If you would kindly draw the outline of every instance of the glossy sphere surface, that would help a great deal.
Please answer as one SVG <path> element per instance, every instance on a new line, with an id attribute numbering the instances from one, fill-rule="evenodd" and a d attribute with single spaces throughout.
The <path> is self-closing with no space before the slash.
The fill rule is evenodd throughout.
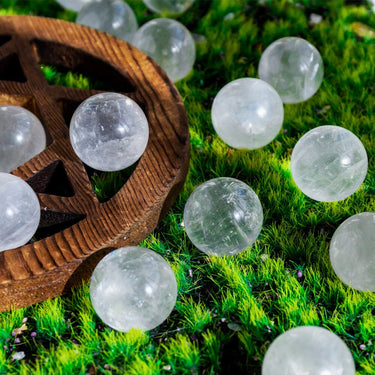
<path id="1" fill-rule="evenodd" d="M 82 7 L 77 16 L 76 23 L 88 26 L 108 33 L 124 40 L 131 42 L 135 32 L 138 28 L 138 24 L 134 13 L 130 6 L 122 0 L 102 0 L 88 3 Z"/>
<path id="2" fill-rule="evenodd" d="M 362 291 L 370 291 L 375 292 L 375 214 L 374 212 L 365 212 L 353 216 L 344 221 L 336 230 L 332 238 L 330 245 L 330 257 L 332 266 L 336 274 L 345 284 L 349 285 L 353 288 Z"/>
<path id="3" fill-rule="evenodd" d="M 235 148 L 256 149 L 264 146 L 273 140 L 280 130 L 282 125 L 284 116 L 283 105 L 280 97 L 274 89 L 267 83 L 258 79 L 250 78 L 242 78 L 233 81 L 224 86 L 218 93 L 213 102 L 211 113 L 213 125 L 217 133 L 222 140 L 230 146 Z"/>
<path id="4" fill-rule="evenodd" d="M 185 206 L 184 213 L 184 224 L 187 235 L 195 246 L 200 250 L 208 254 L 223 256 L 234 255 L 244 250 L 252 245 L 257 238 L 261 230 L 263 221 L 263 212 L 261 204 L 256 194 L 247 184 L 234 178 L 220 177 L 205 182 L 195 189 L 189 198 Z"/>
<path id="5" fill-rule="evenodd" d="M 73 149 L 81 159 L 85 163 L 91 167 L 103 171 L 114 171 L 123 169 L 128 167 L 138 160 L 144 151 L 148 141 L 149 131 L 147 119 L 141 108 L 131 99 L 123 95 L 115 93 L 101 93 L 93 96 L 83 101 L 73 114 L 70 126 L 70 137 Z"/>
<path id="6" fill-rule="evenodd" d="M 133 328 L 148 330 L 155 328 L 167 318 L 173 309 L 177 298 L 177 285 L 174 273 L 169 265 L 161 256 L 150 250 L 140 247 L 124 247 L 110 253 L 99 262 L 92 275 L 90 286 L 90 295 L 93 306 L 96 312 L 105 323 L 116 330 L 126 332 Z"/>
<path id="7" fill-rule="evenodd" d="M 277 40 L 267 47 L 261 57 L 258 69 L 259 77 L 273 86 L 279 94 L 284 103 L 296 103 L 304 101 L 314 95 L 322 83 L 324 72 L 323 62 L 319 52 L 315 47 L 305 40 L 297 37 L 288 37 Z"/>
<path id="8" fill-rule="evenodd" d="M 342 339 L 324 328 L 312 326 L 303 326 L 288 330 L 273 341 L 265 355 L 262 367 L 262 375 L 300 375 L 304 374 L 317 375 L 355 375 L 355 368 L 352 356 L 348 348 Z"/>
<path id="9" fill-rule="evenodd" d="M 72 10 L 77 12 L 86 4 L 94 0 L 56 0 L 61 6 L 67 9 Z"/>
<path id="10" fill-rule="evenodd" d="M 147 7 L 153 11 L 158 13 L 175 14 L 179 14 L 185 11 L 193 4 L 194 0 L 143 0 Z"/>
<path id="11" fill-rule="evenodd" d="M 30 159 L 45 149 L 46 145 L 46 137 L 44 129 L 38 118 L 31 112 L 21 107 L 15 106 L 0 106 L 0 172 L 10 172 Z"/>
<path id="12" fill-rule="evenodd" d="M 29 185 L 20 178 L 10 174 L 0 172 L 0 251 L 16 248 L 25 244 L 32 238 L 38 227 L 40 219 L 40 207 L 37 195 Z"/>
<path id="13" fill-rule="evenodd" d="M 315 128 L 306 133 L 297 143 L 293 150 L 291 158 L 291 171 L 294 181 L 304 194 L 318 201 L 338 201 L 348 197 L 358 189 L 364 180 L 367 172 L 368 161 L 366 151 L 362 143 L 353 133 L 348 130 L 337 126 L 328 125 Z"/>
<path id="14" fill-rule="evenodd" d="M 159 18 L 150 21 L 143 25 L 135 34 L 133 40 L 133 44 L 138 48 L 154 59 L 165 71 L 174 82 L 183 78 L 189 73 L 193 66 L 195 61 L 195 43 L 188 29 L 180 23 L 171 19 Z"/>

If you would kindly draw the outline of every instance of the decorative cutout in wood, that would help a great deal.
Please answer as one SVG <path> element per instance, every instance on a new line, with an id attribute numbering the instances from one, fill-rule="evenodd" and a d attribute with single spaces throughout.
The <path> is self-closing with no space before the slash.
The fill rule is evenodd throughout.
<path id="1" fill-rule="evenodd" d="M 186 113 L 178 91 L 158 65 L 134 47 L 107 34 L 82 26 L 59 20 L 27 16 L 2 16 L 0 20 L 0 105 L 12 104 L 21 105 L 35 113 L 44 125 L 48 134 L 48 147 L 41 153 L 12 172 L 28 182 L 38 194 L 42 212 L 42 218 L 36 237 L 46 237 L 16 249 L 0 252 L 0 311 L 22 307 L 57 296 L 88 280 L 97 262 L 110 251 L 121 246 L 136 245 L 152 231 L 171 206 L 182 186 L 188 170 L 190 144 Z M 102 91 L 52 86 L 48 84 L 40 68 L 40 64 L 47 64 L 97 77 L 115 90 L 132 98 L 145 109 L 150 128 L 149 142 L 145 151 L 125 185 L 112 198 L 101 204 L 94 193 L 84 165 L 75 154 L 70 144 L 67 122 L 70 117 L 72 108 L 88 97 Z"/>

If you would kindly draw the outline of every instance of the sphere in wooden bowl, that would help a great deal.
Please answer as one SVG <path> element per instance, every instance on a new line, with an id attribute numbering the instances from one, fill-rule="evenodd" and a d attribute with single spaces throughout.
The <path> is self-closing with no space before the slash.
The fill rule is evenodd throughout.
<path id="1" fill-rule="evenodd" d="M 16 248 L 28 242 L 34 234 L 39 224 L 40 218 L 40 209 L 37 196 L 31 187 L 24 181 L 20 178 L 10 174 L 0 172 L 0 251 Z"/>
<path id="2" fill-rule="evenodd" d="M 146 147 L 149 136 L 149 131 L 147 119 L 143 111 L 135 101 L 126 96 L 116 93 L 107 92 L 95 95 L 83 101 L 73 114 L 70 124 L 70 138 L 72 146 L 74 150 L 81 160 L 91 167 L 101 171 L 116 171 L 124 169 L 130 166 L 140 158 Z"/>
<path id="3" fill-rule="evenodd" d="M 37 117 L 31 112 L 20 106 L 7 105 L 5 106 L 0 106 L 0 172 L 10 172 L 30 159 L 45 149 L 46 145 L 46 135 L 43 126 Z"/>

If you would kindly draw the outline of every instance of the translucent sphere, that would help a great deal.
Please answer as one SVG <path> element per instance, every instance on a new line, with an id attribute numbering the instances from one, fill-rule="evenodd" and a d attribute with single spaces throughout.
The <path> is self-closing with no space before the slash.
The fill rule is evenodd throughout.
<path id="1" fill-rule="evenodd" d="M 46 145 L 46 135 L 43 126 L 37 117 L 29 111 L 21 107 L 15 106 L 0 106 L 0 172 L 10 172 L 30 159 L 45 149 Z"/>
<path id="2" fill-rule="evenodd" d="M 367 172 L 368 161 L 366 151 L 362 143 L 353 133 L 348 130 L 338 126 L 327 125 L 315 128 L 306 133 L 297 143 L 294 148 L 291 157 L 291 173 L 296 184 L 307 196 L 318 201 L 327 201 L 325 202 L 338 201 L 347 198 L 357 190 L 364 180 Z"/>
<path id="3" fill-rule="evenodd" d="M 0 251 L 16 248 L 25 244 L 30 240 L 35 233 L 38 227 L 40 219 L 40 207 L 38 197 L 31 187 L 24 181 L 20 178 L 10 174 L 0 172 Z"/>
<path id="4" fill-rule="evenodd" d="M 267 83 L 258 79 L 250 78 L 242 78 L 233 81 L 224 86 L 218 93 L 213 102 L 211 113 L 213 125 L 217 133 L 222 140 L 230 146 L 235 148 L 256 149 L 264 146 L 273 140 L 280 130 L 283 123 L 284 114 L 283 105 L 280 97 L 274 89 Z"/>
<path id="5" fill-rule="evenodd" d="M 131 99 L 121 94 L 108 92 L 95 95 L 83 101 L 73 114 L 70 125 L 70 138 L 73 149 L 83 162 L 93 168 L 103 171 L 114 171 L 123 169 L 128 167 L 138 160 L 144 151 L 148 141 L 149 131 L 147 119 L 144 113 L 137 103 Z"/>
<path id="6" fill-rule="evenodd" d="M 332 267 L 339 278 L 346 284 L 357 290 L 375 292 L 375 252 L 374 248 L 375 240 L 375 212 L 365 212 L 353 216 L 344 221 L 336 230 L 332 238 L 330 245 L 330 256 Z"/>
<path id="7" fill-rule="evenodd" d="M 135 32 L 138 28 L 138 24 L 134 13 L 130 6 L 122 0 L 102 0 L 88 3 L 82 7 L 77 16 L 76 23 L 88 26 L 108 33 L 124 40 L 131 42 Z"/>
<path id="8" fill-rule="evenodd" d="M 58 3 L 63 7 L 67 9 L 72 10 L 77 12 L 86 4 L 93 1 L 94 0 L 57 0 Z"/>
<path id="9" fill-rule="evenodd" d="M 151 57 L 160 65 L 174 82 L 184 78 L 191 70 L 195 61 L 195 43 L 190 33 L 186 27 L 180 23 L 172 19 L 159 18 L 148 22 L 138 29 L 133 38 L 133 44 L 138 48 Z"/>
<path id="10" fill-rule="evenodd" d="M 270 346 L 264 358 L 262 369 L 262 375 L 300 375 L 304 374 L 317 375 L 355 375 L 355 367 L 352 355 L 344 341 L 336 335 L 324 328 L 312 326 L 303 326 L 291 329 L 282 334 L 275 339 Z"/>
<path id="11" fill-rule="evenodd" d="M 177 285 L 174 273 L 169 265 L 161 256 L 150 250 L 140 247 L 123 247 L 108 254 L 97 265 L 92 275 L 90 286 L 90 295 L 93 306 L 96 312 L 105 323 L 116 330 L 126 332 L 133 328 L 148 330 L 155 328 L 166 319 L 174 308 L 177 296 Z"/>
<path id="12" fill-rule="evenodd" d="M 322 83 L 324 72 L 323 62 L 319 52 L 315 47 L 305 40 L 297 37 L 288 37 L 277 40 L 267 47 L 261 57 L 258 69 L 259 77 L 273 86 L 279 94 L 284 103 L 296 103 L 304 101 L 314 95 Z"/>
<path id="13" fill-rule="evenodd" d="M 184 224 L 187 235 L 195 246 L 200 250 L 208 254 L 223 256 L 233 255 L 241 252 L 252 245 L 257 238 L 261 230 L 263 221 L 263 212 L 261 204 L 256 194 L 247 184 L 234 178 L 220 177 L 205 182 L 195 189 L 186 203 L 184 211 Z"/>
<path id="14" fill-rule="evenodd" d="M 194 0 L 143 0 L 147 7 L 153 11 L 158 13 L 167 14 L 179 14 L 184 12 L 185 11 L 193 4 Z"/>

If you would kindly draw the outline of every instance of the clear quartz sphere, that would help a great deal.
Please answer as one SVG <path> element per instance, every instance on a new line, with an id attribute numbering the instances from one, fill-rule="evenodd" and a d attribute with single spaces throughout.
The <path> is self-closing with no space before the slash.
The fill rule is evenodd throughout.
<path id="1" fill-rule="evenodd" d="M 332 266 L 337 276 L 346 284 L 357 290 L 375 292 L 375 252 L 374 248 L 375 240 L 375 212 L 363 212 L 350 217 L 341 224 L 336 230 L 331 240 L 330 247 L 330 257 Z"/>
<path id="2" fill-rule="evenodd" d="M 102 0 L 88 3 L 82 7 L 77 16 L 76 23 L 88 26 L 108 33 L 126 41 L 131 42 L 135 32 L 138 28 L 138 24 L 134 13 L 130 6 L 122 0 Z"/>
<path id="3" fill-rule="evenodd" d="M 143 0 L 146 6 L 151 10 L 160 14 L 179 14 L 185 12 L 194 2 L 194 0 Z"/>
<path id="4" fill-rule="evenodd" d="M 37 195 L 29 185 L 19 177 L 6 173 L 0 172 L 0 194 L 1 198 L 0 203 L 0 251 L 16 248 L 25 244 L 30 240 L 37 230 L 40 220 L 40 207 Z"/>
<path id="5" fill-rule="evenodd" d="M 96 0 L 56 0 L 61 6 L 67 9 L 72 10 L 77 12 L 86 4 Z"/>
<path id="6" fill-rule="evenodd" d="M 9 105 L 7 106 L 0 106 L 0 172 L 9 172 L 26 162 L 46 148 L 46 136 L 44 128 L 38 118 L 32 113 L 22 107 Z"/>
<path id="7" fill-rule="evenodd" d="M 366 151 L 362 143 L 353 133 L 346 129 L 338 126 L 328 125 L 317 127 L 309 131 L 298 141 L 293 150 L 291 157 L 291 173 L 296 184 L 302 192 L 314 200 L 327 202 L 338 201 L 347 198 L 357 190 L 364 180 L 367 172 L 368 161 Z"/>
<path id="8" fill-rule="evenodd" d="M 148 22 L 138 29 L 133 38 L 133 44 L 156 61 L 165 71 L 174 83 L 175 82 L 185 77 L 191 70 L 195 61 L 195 43 L 193 38 L 188 29 L 179 22 L 172 19 L 158 18 Z"/>
<path id="9" fill-rule="evenodd" d="M 218 93 L 214 99 L 211 111 L 212 122 L 216 132 L 223 141 L 230 146 L 235 148 L 256 149 L 264 146 L 273 140 L 280 130 L 283 123 L 284 113 L 282 100 L 274 88 L 267 83 L 258 79 L 250 78 L 241 78 L 233 81 L 224 86 Z"/>
<path id="10" fill-rule="evenodd" d="M 185 229 L 188 236 L 194 245 L 200 250 L 208 254 L 222 256 L 230 256 L 241 252 L 252 245 L 257 238 L 261 230 L 263 221 L 263 212 L 261 204 L 257 195 L 247 184 L 234 178 L 220 177 L 205 182 L 195 189 L 187 201 L 185 207 L 183 217 Z"/>
<path id="11" fill-rule="evenodd" d="M 101 171 L 115 171 L 124 169 L 128 167 L 138 160 L 143 153 L 147 145 L 149 134 L 148 121 L 143 111 L 135 101 L 121 94 L 108 92 L 92 96 L 82 102 L 73 114 L 70 125 L 70 138 L 73 149 L 83 162 L 91 167 Z"/>
<path id="12" fill-rule="evenodd" d="M 323 62 L 319 52 L 314 46 L 302 38 L 294 37 L 288 37 L 277 40 L 267 47 L 261 57 L 258 69 L 259 77 L 273 86 L 279 94 L 284 103 L 296 103 L 304 101 L 314 95 L 322 83 L 324 72 Z"/>
<path id="13" fill-rule="evenodd" d="M 304 374 L 317 375 L 355 375 L 355 367 L 353 358 L 349 349 L 343 340 L 335 334 L 324 328 L 313 326 L 301 326 L 287 331 L 276 338 L 269 347 L 264 358 L 262 366 L 262 375 L 300 375 Z"/>
<path id="14" fill-rule="evenodd" d="M 175 276 L 169 264 L 158 254 L 150 250 L 140 247 L 131 246 L 118 249 L 108 254 L 98 263 L 91 277 L 90 290 L 91 301 L 98 316 L 108 325 L 116 330 L 126 332 L 133 328 L 145 330 L 150 330 L 161 324 L 169 315 L 175 306 L 177 295 L 177 285 Z"/>

